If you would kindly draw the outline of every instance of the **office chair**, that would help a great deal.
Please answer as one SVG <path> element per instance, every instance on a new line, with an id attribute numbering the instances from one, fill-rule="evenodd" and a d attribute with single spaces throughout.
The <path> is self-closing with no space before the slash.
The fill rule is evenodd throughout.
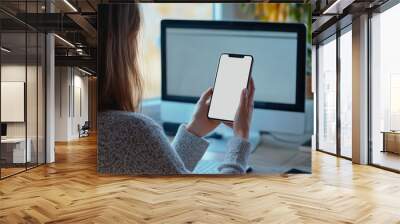
<path id="1" fill-rule="evenodd" d="M 84 137 L 90 136 L 89 135 L 90 124 L 89 121 L 85 121 L 85 123 L 80 127 L 79 123 L 78 126 L 78 128 L 79 138 Z"/>

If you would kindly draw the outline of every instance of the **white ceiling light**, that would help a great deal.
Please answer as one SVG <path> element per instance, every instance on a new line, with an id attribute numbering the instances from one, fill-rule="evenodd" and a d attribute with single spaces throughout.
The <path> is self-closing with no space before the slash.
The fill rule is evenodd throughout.
<path id="1" fill-rule="evenodd" d="M 341 0 L 336 0 L 336 1 L 325 10 L 324 10 L 323 14 L 333 13 L 337 11 L 337 7 L 340 1 Z"/>
<path id="2" fill-rule="evenodd" d="M 8 53 L 9 53 L 12 51 L 6 48 L 2 47 L 1 48 L 0 47 L 1 51 Z"/>
<path id="3" fill-rule="evenodd" d="M 77 48 L 76 51 L 78 55 L 84 55 L 83 49 L 79 48 Z"/>
<path id="4" fill-rule="evenodd" d="M 342 14 L 344 9 L 346 8 L 354 2 L 356 0 L 337 0 L 326 9 L 324 11 L 322 14 Z"/>
<path id="5" fill-rule="evenodd" d="M 60 40 L 69 46 L 73 48 L 75 48 L 75 45 L 74 45 L 70 42 L 60 36 L 56 34 L 53 35 L 58 38 Z"/>
<path id="6" fill-rule="evenodd" d="M 63 0 L 65 4 L 69 6 L 69 8 L 71 8 L 74 12 L 78 12 L 78 10 L 67 0 Z"/>

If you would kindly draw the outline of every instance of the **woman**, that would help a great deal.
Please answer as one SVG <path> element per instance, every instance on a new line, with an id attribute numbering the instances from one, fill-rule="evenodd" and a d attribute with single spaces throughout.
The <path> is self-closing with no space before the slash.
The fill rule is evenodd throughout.
<path id="1" fill-rule="evenodd" d="M 208 119 L 207 115 L 212 93 L 211 87 L 205 91 L 200 98 L 191 121 L 187 124 L 181 124 L 171 145 L 160 126 L 151 119 L 138 112 L 142 94 L 142 82 L 139 72 L 137 60 L 137 40 L 140 27 L 140 13 L 137 4 L 121 5 L 108 5 L 108 24 L 106 24 L 107 43 L 105 47 L 105 73 L 99 77 L 99 84 L 98 145 L 98 171 L 102 173 L 121 174 L 131 174 L 135 175 L 148 174 L 166 175 L 191 173 L 207 149 L 208 143 L 203 137 L 220 125 L 220 121 Z M 234 137 L 229 140 L 226 158 L 218 170 L 222 173 L 231 174 L 240 174 L 245 172 L 250 151 L 250 145 L 248 141 L 250 125 L 253 110 L 254 84 L 251 79 L 248 89 L 242 91 L 240 103 L 234 122 L 225 124 L 233 129 Z"/>

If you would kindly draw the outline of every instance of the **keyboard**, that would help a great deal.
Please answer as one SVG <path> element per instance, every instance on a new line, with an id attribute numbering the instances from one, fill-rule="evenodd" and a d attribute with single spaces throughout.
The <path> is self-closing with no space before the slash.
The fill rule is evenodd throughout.
<path id="1" fill-rule="evenodd" d="M 195 174 L 219 174 L 218 168 L 221 164 L 221 162 L 219 162 L 211 160 L 200 160 L 195 168 L 193 172 Z M 246 170 L 246 173 L 248 173 L 252 172 L 252 167 L 248 166 Z"/>
<path id="2" fill-rule="evenodd" d="M 193 173 L 198 174 L 217 174 L 219 173 L 218 168 L 221 164 L 221 163 L 216 161 L 210 160 L 200 160 L 194 170 Z"/>

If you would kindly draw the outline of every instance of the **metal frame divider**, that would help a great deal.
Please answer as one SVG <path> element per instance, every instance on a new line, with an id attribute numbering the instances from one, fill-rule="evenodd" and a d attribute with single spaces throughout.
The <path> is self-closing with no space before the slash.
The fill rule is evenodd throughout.
<path id="1" fill-rule="evenodd" d="M 39 31 L 28 24 L 22 21 L 25 27 L 25 71 L 24 104 L 25 107 L 24 111 L 25 129 L 25 169 L 6 176 L 2 176 L 2 170 L 0 166 L 0 180 L 2 180 L 27 171 L 34 168 L 47 163 L 47 143 L 46 139 L 47 133 L 47 114 L 46 110 L 47 106 L 47 82 L 45 81 L 47 76 L 47 62 L 46 58 L 47 52 L 47 40 L 46 36 L 48 33 L 44 31 L 45 36 L 44 37 L 44 52 L 43 50 L 44 67 L 42 70 L 44 77 L 44 100 L 43 98 L 44 106 L 44 137 L 43 135 L 44 143 L 44 148 L 43 152 L 44 162 L 39 164 L 39 125 L 39 86 L 38 79 L 39 71 L 38 67 L 39 63 Z M 27 115 L 27 76 L 28 70 L 27 66 L 28 62 L 28 28 L 33 29 L 36 33 L 36 97 L 36 101 L 37 106 L 36 110 L 37 114 L 36 129 L 36 136 L 37 146 L 36 159 L 36 163 L 33 167 L 28 167 L 27 158 L 28 160 L 27 149 L 28 145 L 27 138 L 28 140 Z M 39 12 L 39 0 L 36 0 L 36 11 Z M 24 0 L 26 13 L 27 11 L 27 5 L 28 1 Z M 2 32 L 0 32 L 0 46 L 2 39 Z M 0 53 L 0 67 L 1 67 L 2 57 Z M 25 14 L 25 21 L 27 21 L 27 14 Z M 0 159 L 1 157 L 1 143 L 0 145 Z M 1 69 L 0 70 L 0 83 L 1 81 Z M 1 100 L 1 92 L 0 94 L 0 102 Z M 47 6 L 45 10 L 47 13 Z M 21 20 L 14 18 L 16 19 L 21 22 Z M 6 13 L 6 11 L 2 11 Z M 1 114 L 0 119 L 1 121 Z"/>
<path id="2" fill-rule="evenodd" d="M 336 32 L 325 39 L 317 43 L 316 48 L 316 108 L 316 138 L 316 150 L 330 155 L 336 156 L 340 158 L 346 159 L 351 161 L 353 159 L 346 156 L 343 156 L 341 152 L 341 126 L 340 105 L 341 101 L 340 92 L 341 70 L 340 57 L 340 38 L 342 34 L 342 30 L 346 29 L 347 26 L 340 28 L 336 23 Z M 335 35 L 336 47 L 336 153 L 329 152 L 319 148 L 319 89 L 319 47 L 320 43 L 330 38 L 333 35 Z"/>
<path id="3" fill-rule="evenodd" d="M 341 113 L 340 115 L 341 110 L 340 103 L 341 103 L 340 84 L 341 79 L 340 50 L 340 42 L 341 31 L 337 24 L 336 31 L 336 152 L 337 156 L 341 157 Z"/>

